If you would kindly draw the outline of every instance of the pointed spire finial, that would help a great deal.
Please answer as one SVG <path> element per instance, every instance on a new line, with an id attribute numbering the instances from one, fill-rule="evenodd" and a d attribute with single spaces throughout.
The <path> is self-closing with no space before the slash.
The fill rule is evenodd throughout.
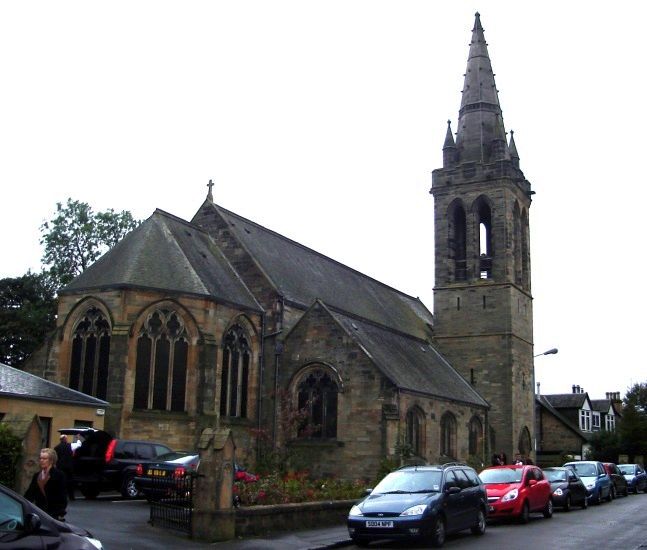
<path id="1" fill-rule="evenodd" d="M 209 188 L 207 196 L 207 200 L 211 202 L 213 202 L 213 198 L 212 189 L 214 185 L 213 181 L 211 178 L 207 186 Z"/>
<path id="2" fill-rule="evenodd" d="M 448 147 L 455 147 L 455 143 L 453 135 L 451 128 L 451 120 L 447 120 L 447 130 L 443 148 L 444 149 Z"/>

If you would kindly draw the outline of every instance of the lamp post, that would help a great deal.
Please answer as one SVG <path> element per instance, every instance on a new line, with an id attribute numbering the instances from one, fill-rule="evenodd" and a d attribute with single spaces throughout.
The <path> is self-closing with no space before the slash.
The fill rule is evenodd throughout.
<path id="1" fill-rule="evenodd" d="M 544 352 L 533 356 L 533 358 L 535 358 L 540 356 L 547 355 L 557 354 L 559 350 L 556 348 L 552 348 Z"/>
<path id="2" fill-rule="evenodd" d="M 534 441 L 535 457 L 537 460 L 537 452 L 539 451 L 537 443 L 538 441 L 538 433 L 542 427 L 537 425 L 540 424 L 540 420 L 537 414 L 537 408 L 533 402 L 534 413 L 534 425 Z M 543 352 L 533 356 L 533 359 L 540 356 L 558 354 L 558 348 L 552 348 Z M 533 391 L 539 394 L 539 383 L 534 384 L 535 380 L 535 370 L 533 364 Z"/>

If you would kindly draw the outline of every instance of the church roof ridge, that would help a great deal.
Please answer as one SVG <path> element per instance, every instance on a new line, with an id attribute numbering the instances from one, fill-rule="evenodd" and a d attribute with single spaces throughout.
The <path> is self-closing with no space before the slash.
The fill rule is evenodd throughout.
<path id="1" fill-rule="evenodd" d="M 424 306 L 424 303 L 417 297 L 408 294 L 379 280 L 318 251 L 290 238 L 236 213 L 220 205 L 213 203 L 213 206 L 224 211 L 229 215 L 240 219 L 254 226 L 296 246 L 320 257 L 356 274 L 368 279 L 380 285 L 405 297 L 418 302 Z"/>

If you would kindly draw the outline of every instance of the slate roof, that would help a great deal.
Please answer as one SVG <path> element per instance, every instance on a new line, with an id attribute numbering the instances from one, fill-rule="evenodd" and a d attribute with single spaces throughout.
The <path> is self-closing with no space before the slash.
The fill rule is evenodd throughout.
<path id="1" fill-rule="evenodd" d="M 584 440 L 588 440 L 588 438 L 578 427 L 574 425 L 555 408 L 548 399 L 548 397 L 554 397 L 554 395 L 536 395 L 536 402 L 547 410 L 555 417 L 568 429 L 576 434 Z M 575 395 L 586 395 L 584 394 L 572 394 Z"/>
<path id="2" fill-rule="evenodd" d="M 542 395 L 542 397 L 556 409 L 563 408 L 569 408 L 578 409 L 583 406 L 587 398 L 587 393 L 568 393 L 566 394 L 552 394 Z"/>
<path id="3" fill-rule="evenodd" d="M 333 317 L 361 346 L 377 367 L 398 387 L 402 389 L 447 399 L 455 400 L 474 405 L 485 407 L 490 406 L 445 359 L 437 350 L 426 341 L 348 316 L 328 308 Z"/>
<path id="4" fill-rule="evenodd" d="M 414 298 L 292 240 L 212 203 L 213 208 L 222 216 L 238 240 L 247 250 L 281 295 L 287 300 L 308 308 L 317 298 L 332 307 L 349 312 L 355 315 L 398 330 L 419 338 L 428 338 L 433 320 L 432 314 L 418 298 Z"/>
<path id="5" fill-rule="evenodd" d="M 146 221 L 124 237 L 121 241 L 63 289 L 61 293 L 110 288 L 140 288 L 171 291 L 186 294 L 211 297 L 256 311 L 263 310 L 209 235 L 197 226 L 157 209 Z"/>
<path id="6" fill-rule="evenodd" d="M 607 399 L 603 399 L 599 400 L 590 400 L 591 404 L 592 410 L 598 411 L 600 412 L 607 413 L 611 407 L 611 401 Z"/>
<path id="7" fill-rule="evenodd" d="M 0 363 L 0 397 L 8 397 L 32 399 L 57 402 L 63 404 L 73 404 L 94 407 L 104 407 L 110 404 L 105 401 L 85 394 L 4 364 Z"/>

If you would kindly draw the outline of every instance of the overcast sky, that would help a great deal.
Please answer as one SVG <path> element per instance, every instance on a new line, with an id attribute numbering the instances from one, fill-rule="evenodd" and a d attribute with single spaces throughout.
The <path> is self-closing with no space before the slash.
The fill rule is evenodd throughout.
<path id="1" fill-rule="evenodd" d="M 578 383 L 596 399 L 647 379 L 642 347 L 647 294 L 634 288 L 645 278 L 643 252 L 636 244 L 644 231 L 646 188 L 644 171 L 635 168 L 645 155 L 644 31 L 646 2 L 402 1 L 365 0 L 185 2 L 141 1 L 83 2 L 0 2 L 0 176 L 4 196 L 0 204 L 0 278 L 40 269 L 39 227 L 67 197 L 87 202 L 96 210 L 129 210 L 138 218 L 148 218 L 157 207 L 188 220 L 204 200 L 211 177 L 217 203 L 411 295 L 433 308 L 433 200 L 429 193 L 432 170 L 441 166 L 447 119 L 456 124 L 474 14 L 480 11 L 507 129 L 514 131 L 523 171 L 536 193 L 530 213 L 535 354 L 557 346 L 559 354 L 536 358 L 536 376 L 543 394 L 568 392 Z"/>

